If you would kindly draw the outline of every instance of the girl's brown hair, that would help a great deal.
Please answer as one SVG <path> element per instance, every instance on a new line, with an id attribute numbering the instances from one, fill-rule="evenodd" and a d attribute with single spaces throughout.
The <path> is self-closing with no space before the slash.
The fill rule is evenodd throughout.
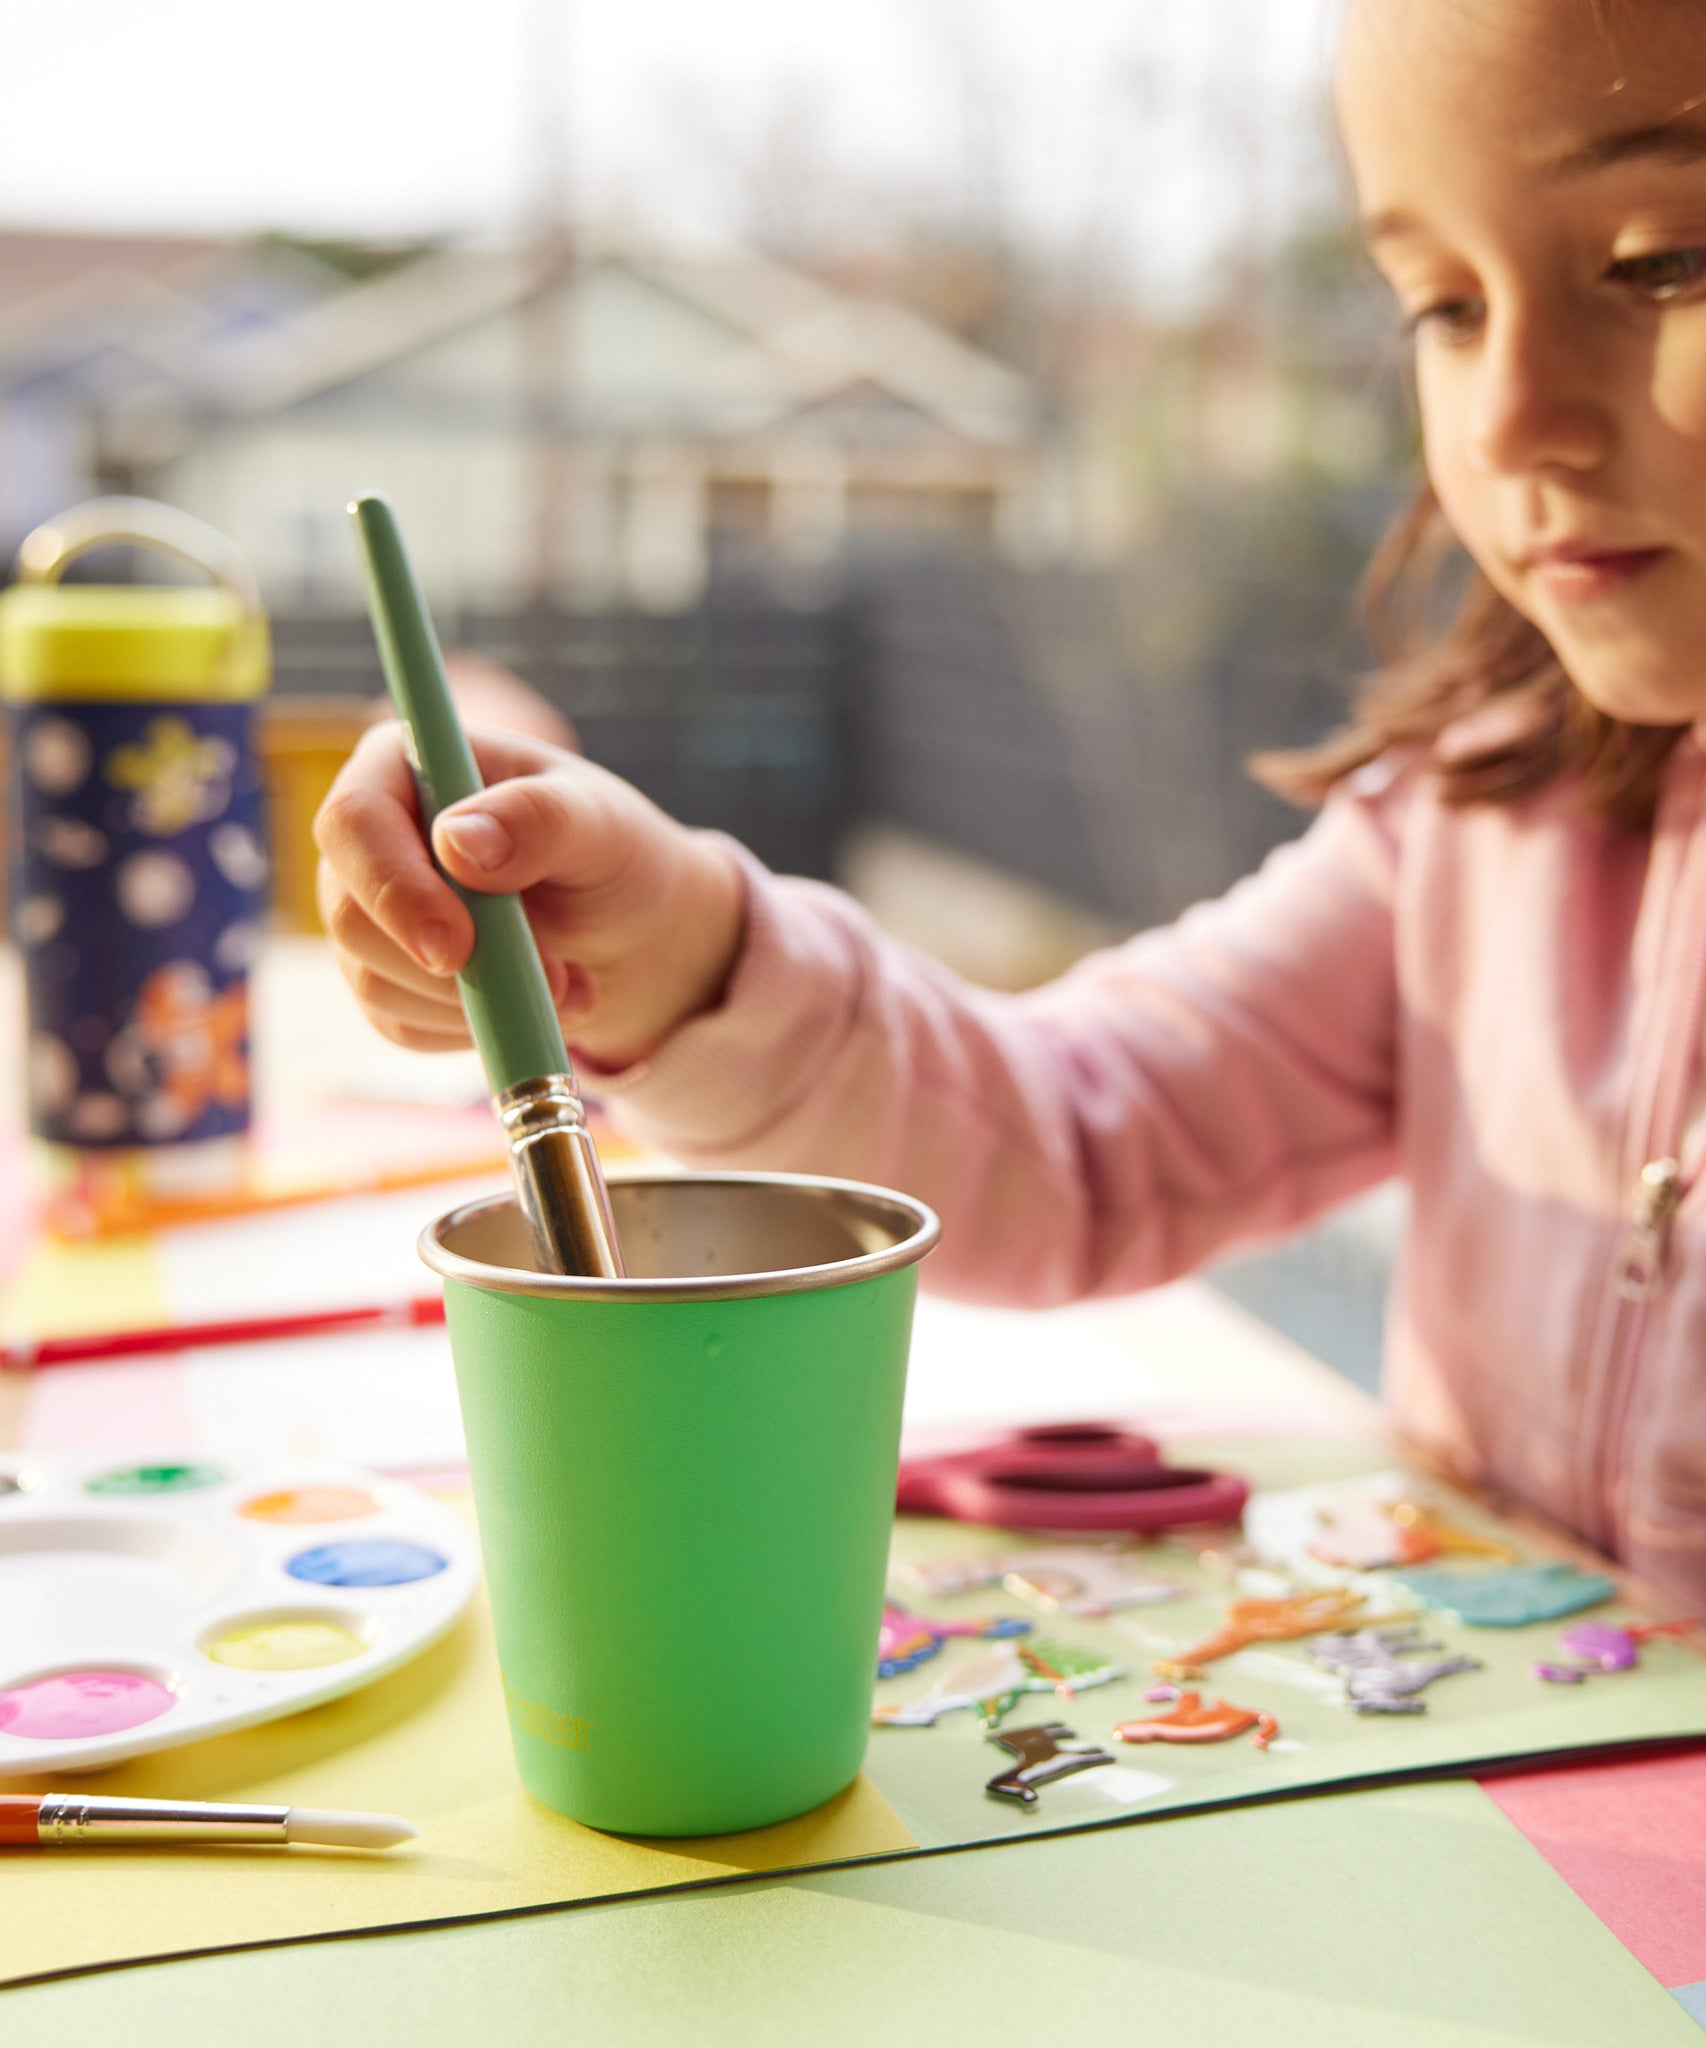
<path id="1" fill-rule="evenodd" d="M 1344 727 L 1313 748 L 1257 755 L 1249 765 L 1257 780 L 1280 795 L 1305 804 L 1320 803 L 1337 781 L 1394 746 L 1426 747 L 1448 804 L 1515 802 L 1566 776 L 1578 780 L 1584 807 L 1635 828 L 1651 824 L 1664 763 L 1687 726 L 1631 724 L 1601 713 L 1575 688 L 1544 637 L 1472 565 L 1453 615 L 1439 625 L 1438 582 L 1455 546 L 1430 486 L 1424 484 L 1386 535 L 1369 566 L 1362 593 L 1364 623 L 1381 667 L 1365 687 Z M 1470 727 L 1450 745 L 1439 745 L 1448 727 L 1495 704 L 1507 713 L 1479 735 Z"/>

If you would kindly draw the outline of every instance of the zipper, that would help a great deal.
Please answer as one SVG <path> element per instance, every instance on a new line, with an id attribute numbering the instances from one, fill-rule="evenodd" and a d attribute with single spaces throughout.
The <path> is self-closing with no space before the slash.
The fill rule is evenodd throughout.
<path id="1" fill-rule="evenodd" d="M 1667 1156 L 1649 1161 L 1639 1175 L 1614 1270 L 1614 1286 L 1623 1301 L 1640 1304 L 1649 1301 L 1659 1290 L 1668 1251 L 1672 1224 L 1686 1187 L 1677 1158 Z"/>
<path id="2" fill-rule="evenodd" d="M 1643 1144 L 1649 1155 L 1637 1174 L 1612 1270 L 1614 1307 L 1601 1376 L 1596 1455 L 1590 1454 L 1593 1512 L 1603 1547 L 1616 1557 L 1625 1553 L 1626 1450 L 1649 1305 L 1663 1289 L 1676 1212 L 1706 1170 L 1705 1132 L 1694 1134 L 1686 1173 L 1679 1157 L 1691 1078 L 1699 1069 L 1706 1030 L 1706 817 L 1701 788 L 1706 763 L 1695 761 L 1685 844 L 1667 894 L 1666 918 L 1677 934 L 1677 950 L 1658 964 L 1661 989 L 1668 980 L 1679 991 L 1672 1005 L 1661 1005 L 1651 1067 L 1651 1092 L 1645 1103 Z"/>
<path id="3" fill-rule="evenodd" d="M 1676 1157 L 1668 1155 L 1649 1160 L 1638 1175 L 1613 1270 L 1615 1301 L 1598 1435 L 1598 1454 L 1593 1463 L 1593 1504 L 1600 1526 L 1600 1545 L 1615 1557 L 1625 1553 L 1627 1447 L 1649 1305 L 1662 1291 L 1675 1214 L 1696 1176 L 1684 1176 Z"/>

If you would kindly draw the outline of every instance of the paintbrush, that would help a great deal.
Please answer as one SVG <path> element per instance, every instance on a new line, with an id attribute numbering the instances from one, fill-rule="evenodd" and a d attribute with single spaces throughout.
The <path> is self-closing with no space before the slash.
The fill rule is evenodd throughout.
<path id="1" fill-rule="evenodd" d="M 476 926 L 474 950 L 458 977 L 462 1002 L 508 1144 L 518 1195 L 543 1271 L 598 1277 L 624 1276 L 605 1184 L 533 935 L 518 896 L 459 891 Z M 387 684 L 405 731 L 427 840 L 438 811 L 484 788 L 451 699 L 438 642 L 411 568 L 393 510 L 381 495 L 364 495 L 349 506 L 367 573 L 369 606 Z"/>
<path id="2" fill-rule="evenodd" d="M 0 1796 L 0 1847 L 253 1845 L 270 1846 L 306 1845 L 381 1850 L 414 1838 L 418 1831 L 406 1820 L 383 1814 L 335 1812 L 283 1806 L 224 1804 L 73 1795 L 15 1796 Z"/>

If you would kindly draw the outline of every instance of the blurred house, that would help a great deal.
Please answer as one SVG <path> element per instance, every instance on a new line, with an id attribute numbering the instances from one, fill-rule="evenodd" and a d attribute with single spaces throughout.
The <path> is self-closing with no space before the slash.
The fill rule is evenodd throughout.
<path id="1" fill-rule="evenodd" d="M 118 486 L 165 498 L 211 521 L 245 548 L 275 606 L 347 611 L 360 595 L 342 508 L 356 490 L 384 487 L 399 503 L 424 580 L 450 607 L 497 610 L 533 599 L 678 608 L 699 597 L 715 547 L 751 542 L 802 566 L 833 563 L 850 533 L 889 529 L 1021 542 L 1033 497 L 1034 401 L 1023 377 L 908 309 L 841 292 L 765 259 L 609 248 L 577 255 L 545 247 L 441 250 L 369 281 L 280 293 L 265 252 L 251 254 L 253 318 L 230 319 L 234 281 L 98 271 L 70 290 L 24 303 L 0 330 L 0 417 L 19 456 L 19 483 L 4 487 L 6 536 L 86 490 Z"/>

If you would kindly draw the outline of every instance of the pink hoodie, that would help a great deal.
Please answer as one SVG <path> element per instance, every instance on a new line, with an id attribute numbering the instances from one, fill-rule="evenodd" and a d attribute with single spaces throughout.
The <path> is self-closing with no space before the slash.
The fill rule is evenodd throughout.
<path id="1" fill-rule="evenodd" d="M 976 990 L 882 936 L 845 896 L 750 866 L 750 935 L 726 1001 L 605 1088 L 644 1137 L 684 1161 L 820 1171 L 899 1185 L 935 1205 L 945 1224 L 930 1283 L 963 1296 L 1033 1306 L 1144 1288 L 1184 1273 L 1236 1241 L 1283 1232 L 1396 1171 L 1413 1190 L 1413 1224 L 1388 1315 L 1387 1390 L 1397 1423 L 1470 1478 L 1506 1488 L 1697 1611 L 1706 1610 L 1706 1218 L 1696 1184 L 1706 1129 L 1689 1129 L 1706 1028 L 1706 752 L 1692 734 L 1675 751 L 1651 834 L 1586 817 L 1565 788 L 1512 807 L 1445 808 L 1427 771 L 1389 760 L 1351 779 L 1304 836 L 1219 900 L 1082 963 L 1055 984 L 1017 998 Z"/>

